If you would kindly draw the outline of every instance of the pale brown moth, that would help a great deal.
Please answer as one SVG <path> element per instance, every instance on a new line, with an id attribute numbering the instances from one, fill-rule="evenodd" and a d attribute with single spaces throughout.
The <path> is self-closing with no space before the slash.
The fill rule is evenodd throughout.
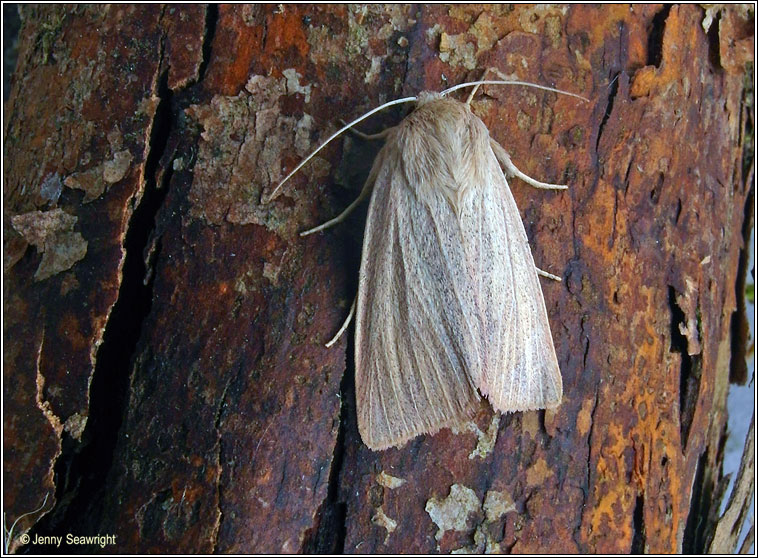
<path id="1" fill-rule="evenodd" d="M 566 92 L 523 82 L 483 80 L 456 86 L 440 93 L 428 92 L 387 103 L 342 128 L 317 149 L 313 155 L 339 134 L 380 109 L 393 104 L 416 102 L 415 109 L 400 124 L 368 138 L 386 138 L 360 195 L 339 217 L 301 234 L 311 234 L 341 221 L 371 192 L 363 245 L 357 299 L 346 321 L 329 346 L 343 333 L 355 311 L 355 379 L 358 425 L 363 442 L 374 451 L 399 446 L 421 434 L 433 434 L 440 429 L 461 424 L 476 414 L 481 392 L 498 412 L 514 412 L 557 407 L 562 399 L 562 382 L 541 289 L 524 227 L 503 171 L 539 188 L 563 189 L 567 186 L 544 184 L 521 173 L 470 108 L 473 91 L 465 104 L 446 96 L 458 88 L 484 84 L 519 84 L 562 93 Z M 281 185 L 308 160 L 297 166 L 262 202 L 272 200 Z"/>

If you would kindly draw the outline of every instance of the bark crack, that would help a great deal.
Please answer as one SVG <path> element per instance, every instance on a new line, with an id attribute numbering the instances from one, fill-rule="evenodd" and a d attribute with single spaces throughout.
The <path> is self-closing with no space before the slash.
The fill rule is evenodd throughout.
<path id="1" fill-rule="evenodd" d="M 680 419 L 680 428 L 682 443 L 682 452 L 686 451 L 689 433 L 697 404 L 700 386 L 700 358 L 690 354 L 688 347 L 688 340 L 683 331 L 687 323 L 686 315 L 678 303 L 675 288 L 668 286 L 668 300 L 671 312 L 670 343 L 670 352 L 680 353 L 679 415 Z"/>
<path id="2" fill-rule="evenodd" d="M 167 86 L 168 70 L 162 70 L 156 85 L 157 106 L 150 125 L 146 128 L 145 159 L 142 183 L 136 188 L 132 198 L 135 208 L 126 217 L 128 221 L 124 234 L 121 276 L 118 294 L 109 314 L 102 333 L 102 341 L 94 354 L 90 388 L 87 423 L 79 442 L 63 429 L 61 438 L 62 450 L 54 466 L 56 487 L 55 506 L 35 527 L 31 536 L 38 534 L 42 536 L 70 532 L 84 535 L 101 533 L 108 491 L 108 478 L 114 465 L 122 422 L 128 410 L 131 368 L 144 322 L 149 314 L 152 303 L 153 279 L 145 281 L 147 265 L 143 255 L 155 227 L 155 217 L 165 198 L 167 188 L 158 188 L 156 183 L 162 157 L 172 128 L 171 101 L 172 93 Z M 160 40 L 157 71 L 161 71 L 165 53 L 165 34 Z M 167 179 L 171 174 L 169 169 L 162 178 Z"/>
<path id="3" fill-rule="evenodd" d="M 343 375 L 340 386 L 340 405 L 338 434 L 336 439 L 327 487 L 327 496 L 318 513 L 319 518 L 318 524 L 303 545 L 304 552 L 322 554 L 343 554 L 346 535 L 346 503 L 340 500 L 339 494 L 340 482 L 340 476 L 343 465 L 346 448 L 345 434 L 346 410 L 345 402 L 347 397 L 353 397 L 348 393 L 348 384 L 352 376 L 352 371 L 346 369 Z"/>
<path id="4" fill-rule="evenodd" d="M 645 552 L 645 534 L 644 511 L 644 493 L 639 493 L 636 498 L 633 514 L 633 532 L 630 552 L 633 554 L 641 554 Z"/>
<path id="5" fill-rule="evenodd" d="M 211 56 L 212 46 L 216 31 L 218 19 L 218 6 L 214 4 L 209 4 L 206 9 L 205 26 L 201 51 L 201 61 L 198 68 L 197 83 L 203 80 L 209 64 Z"/>
<path id="6" fill-rule="evenodd" d="M 597 407 L 599 396 L 598 390 L 596 388 L 593 405 L 590 412 L 589 431 L 587 437 L 587 445 L 588 451 L 586 472 L 585 481 L 585 485 L 582 489 L 583 499 L 581 509 L 585 509 L 590 498 L 589 492 L 592 480 L 591 476 L 592 466 L 592 442 L 595 422 L 594 417 Z M 578 548 L 582 549 L 581 538 L 578 531 L 586 524 L 580 519 L 580 523 L 574 528 L 573 538 Z"/>
<path id="7" fill-rule="evenodd" d="M 665 25 L 672 5 L 665 5 L 653 18 L 650 31 L 648 35 L 647 56 L 647 65 L 659 68 L 662 61 L 664 33 L 665 33 Z"/>
<path id="8" fill-rule="evenodd" d="M 615 98 L 618 92 L 620 72 L 616 72 L 609 86 L 609 91 L 605 111 L 598 130 L 595 147 L 595 152 L 598 152 L 601 139 L 605 126 L 612 112 L 614 104 Z"/>

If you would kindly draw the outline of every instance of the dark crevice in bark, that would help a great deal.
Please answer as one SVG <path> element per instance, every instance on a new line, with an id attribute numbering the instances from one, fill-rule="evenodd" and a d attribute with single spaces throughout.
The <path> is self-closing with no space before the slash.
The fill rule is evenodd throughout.
<path id="1" fill-rule="evenodd" d="M 590 338 L 585 332 L 585 322 L 586 316 L 582 316 L 580 323 L 581 336 L 585 344 L 583 355 L 583 369 L 586 369 L 587 365 L 587 359 L 589 351 L 590 343 Z"/>
<path id="2" fill-rule="evenodd" d="M 739 256 L 735 287 L 736 293 L 736 310 L 732 313 L 730 326 L 731 334 L 731 350 L 729 379 L 730 383 L 745 385 L 748 380 L 748 370 L 746 357 L 750 334 L 745 303 L 746 284 L 748 269 L 749 252 L 752 248 L 750 241 L 753 219 L 755 192 L 752 187 L 746 198 L 742 231 L 742 237 L 743 241 Z M 751 271 L 755 282 L 754 267 Z"/>
<path id="3" fill-rule="evenodd" d="M 704 527 L 709 516 L 712 501 L 712 491 L 711 476 L 707 470 L 708 466 L 707 459 L 708 449 L 707 446 L 699 457 L 692 487 L 692 494 L 689 512 L 682 540 L 682 554 L 702 554 L 705 550 L 705 538 L 707 534 Z"/>
<path id="4" fill-rule="evenodd" d="M 218 6 L 213 4 L 209 4 L 206 9 L 205 30 L 203 37 L 202 50 L 202 58 L 198 70 L 198 82 L 203 80 L 211 57 L 211 51 L 213 40 L 215 36 L 218 19 Z"/>
<path id="5" fill-rule="evenodd" d="M 322 504 L 317 515 L 317 522 L 305 537 L 302 550 L 306 553 L 319 554 L 340 554 L 344 552 L 347 530 L 347 505 L 344 499 L 346 491 L 341 487 L 348 441 L 346 434 L 348 428 L 354 428 L 356 417 L 355 401 L 354 332 L 352 327 L 342 334 L 346 337 L 346 364 L 340 384 L 340 399 L 339 428 L 330 469 L 326 499 Z M 343 177 L 344 183 L 350 186 L 337 196 L 336 203 L 343 207 L 353 200 L 355 188 L 365 183 L 373 161 L 380 148 L 379 142 L 360 142 L 354 143 L 352 148 L 343 154 L 337 174 Z M 343 226 L 345 230 L 356 231 L 355 235 L 348 235 L 339 243 L 342 268 L 353 271 L 349 273 L 345 288 L 347 293 L 356 296 L 358 288 L 358 270 L 360 266 L 362 246 L 362 232 L 366 217 L 367 206 L 364 202 L 347 220 Z"/>
<path id="6" fill-rule="evenodd" d="M 648 35 L 648 42 L 647 65 L 651 66 L 660 67 L 662 60 L 663 40 L 666 20 L 671 9 L 671 5 L 665 5 L 653 18 L 650 31 Z"/>
<path id="7" fill-rule="evenodd" d="M 608 99 L 606 104 L 606 108 L 599 127 L 596 139 L 595 149 L 595 153 L 597 153 L 604 128 L 612 112 L 617 91 L 618 93 L 620 72 L 617 72 L 609 85 L 609 90 Z"/>
<path id="8" fill-rule="evenodd" d="M 709 61 L 710 61 L 711 65 L 715 70 L 719 71 L 723 70 L 720 59 L 720 47 L 719 32 L 721 15 L 719 11 L 714 18 L 707 32 Z"/>
<path id="9" fill-rule="evenodd" d="M 645 551 L 645 535 L 644 512 L 644 494 L 638 494 L 636 498 L 634 511 L 633 512 L 633 533 L 630 554 L 643 554 Z"/>
<path id="10" fill-rule="evenodd" d="M 155 225 L 155 217 L 165 198 L 167 187 L 157 188 L 156 180 L 160 158 L 165 149 L 172 126 L 170 105 L 172 94 L 167 85 L 167 71 L 159 79 L 158 95 L 161 99 L 157 107 L 149 142 L 150 150 L 145 162 L 146 186 L 131 216 L 124 242 L 124 260 L 121 283 L 118 296 L 104 330 L 103 340 L 97 352 L 90 390 L 89 418 L 80 444 L 64 433 L 63 451 L 55 466 L 56 506 L 29 534 L 33 540 L 35 535 L 91 535 L 100 534 L 100 522 L 103 511 L 108 478 L 112 467 L 121 425 L 128 406 L 128 392 L 131 363 L 144 321 L 151 309 L 153 284 L 152 279 L 145 281 L 146 265 L 143 255 Z M 35 552 L 56 552 L 79 551 L 78 547 L 67 547 L 62 543 L 59 548 L 34 546 Z M 171 175 L 170 169 L 163 174 L 162 181 L 167 185 Z"/>
<path id="11" fill-rule="evenodd" d="M 581 507 L 584 508 L 590 498 L 590 494 L 592 483 L 593 462 L 592 461 L 592 448 L 595 420 L 595 411 L 596 413 L 599 397 L 599 392 L 595 390 L 593 405 L 590 413 L 589 430 L 587 436 L 587 461 L 586 468 L 585 485 L 581 487 L 582 491 L 582 502 Z M 580 553 L 588 553 L 590 551 L 584 540 L 582 533 L 583 525 L 581 519 L 575 526 L 572 535 L 572 537 Z"/>
<path id="12" fill-rule="evenodd" d="M 700 385 L 701 365 L 701 358 L 697 355 L 689 355 L 688 350 L 688 342 L 680 327 L 686 326 L 686 316 L 676 300 L 676 290 L 669 285 L 668 290 L 668 300 L 672 317 L 670 331 L 671 338 L 670 351 L 679 353 L 681 358 L 680 369 L 679 401 L 680 421 L 680 428 L 682 443 L 682 452 L 686 451 L 688 437 L 697 404 Z"/>
<path id="13" fill-rule="evenodd" d="M 346 370 L 343 375 L 340 387 L 340 399 L 339 428 L 328 480 L 327 496 L 318 513 L 319 518 L 317 526 L 308 535 L 303 545 L 303 551 L 307 554 L 343 554 L 346 532 L 346 503 L 339 500 L 339 491 L 340 476 L 344 461 L 345 449 L 346 407 L 344 403 L 349 396 L 347 386 L 352 378 L 351 370 Z"/>

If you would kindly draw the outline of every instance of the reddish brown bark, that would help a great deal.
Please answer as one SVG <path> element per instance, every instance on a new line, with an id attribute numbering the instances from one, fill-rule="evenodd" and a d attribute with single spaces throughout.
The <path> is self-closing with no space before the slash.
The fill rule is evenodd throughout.
<path id="1" fill-rule="evenodd" d="M 16 534 L 116 534 L 107 552 L 291 552 L 322 550 L 357 552 L 446 552 L 456 549 L 521 552 L 702 551 L 703 535 L 695 529 L 718 485 L 738 266 L 749 186 L 742 154 L 751 117 L 743 103 L 745 63 L 753 61 L 753 15 L 738 7 L 723 9 L 712 22 L 700 6 L 310 6 L 122 6 L 25 8 L 16 75 L 6 111 L 4 206 L 4 509 L 10 521 L 49 498 L 46 509 L 20 522 Z M 387 100 L 475 79 L 490 65 L 509 75 L 586 95 L 590 102 L 518 88 L 486 88 L 472 106 L 523 171 L 537 178 L 571 185 L 567 193 L 534 192 L 515 179 L 512 185 L 538 265 L 564 278 L 543 288 L 564 382 L 564 402 L 557 411 L 496 416 L 485 402 L 469 429 L 418 438 L 402 448 L 373 453 L 362 444 L 355 425 L 351 342 L 346 336 L 329 351 L 322 346 L 343 320 L 355 293 L 361 217 L 304 240 L 296 232 L 334 216 L 356 195 L 377 147 L 347 138 L 321 153 L 267 206 L 259 198 L 339 124 Z M 401 112 L 390 110 L 365 124 L 369 132 L 397 122 Z"/>

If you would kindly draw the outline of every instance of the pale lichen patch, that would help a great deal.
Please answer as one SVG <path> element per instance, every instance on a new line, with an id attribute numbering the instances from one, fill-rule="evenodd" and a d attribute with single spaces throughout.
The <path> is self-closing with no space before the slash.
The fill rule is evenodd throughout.
<path id="1" fill-rule="evenodd" d="M 524 32 L 535 34 L 539 34 L 541 30 L 541 26 L 547 24 L 546 19 L 551 16 L 564 17 L 568 12 L 568 6 L 564 5 L 557 5 L 539 4 L 527 8 L 520 12 L 519 17 L 519 23 Z"/>
<path id="2" fill-rule="evenodd" d="M 485 514 L 486 522 L 494 522 L 499 520 L 503 515 L 516 510 L 515 505 L 511 496 L 507 491 L 488 491 L 485 496 L 483 507 Z"/>
<path id="3" fill-rule="evenodd" d="M 439 54 L 440 60 L 449 64 L 454 67 L 461 66 L 469 70 L 475 69 L 477 65 L 476 56 L 476 47 L 473 42 L 469 41 L 466 34 L 449 35 L 444 32 L 440 35 Z"/>
<path id="4" fill-rule="evenodd" d="M 503 528 L 501 520 L 506 514 L 517 511 L 511 495 L 508 491 L 487 491 L 483 503 L 479 500 L 474 491 L 462 485 L 454 483 L 447 498 L 440 500 L 433 498 L 426 502 L 426 510 L 438 528 L 435 537 L 439 544 L 446 531 L 453 530 L 461 532 L 474 530 L 473 544 L 460 547 L 450 552 L 454 554 L 480 553 L 502 553 L 501 543 Z M 473 518 L 478 520 L 476 524 L 472 524 Z"/>
<path id="5" fill-rule="evenodd" d="M 59 174 L 55 172 L 47 175 L 40 185 L 38 192 L 38 199 L 36 200 L 38 207 L 42 205 L 49 204 L 53 206 L 57 203 L 62 191 L 63 185 Z"/>
<path id="6" fill-rule="evenodd" d="M 428 28 L 425 33 L 427 44 L 432 44 L 440 36 L 443 31 L 442 27 L 439 23 L 435 23 L 432 27 Z"/>
<path id="7" fill-rule="evenodd" d="M 475 492 L 471 489 L 463 485 L 453 484 L 447 497 L 441 500 L 433 497 L 426 502 L 425 510 L 438 528 L 434 538 L 439 542 L 447 530 L 464 531 L 470 529 L 469 522 L 472 515 L 481 511 L 481 504 Z"/>
<path id="8" fill-rule="evenodd" d="M 127 149 L 123 149 L 123 138 L 119 128 L 115 126 L 106 136 L 110 146 L 111 158 L 87 170 L 73 173 L 66 178 L 63 183 L 69 188 L 82 190 L 86 194 L 82 203 L 87 203 L 100 197 L 109 185 L 119 182 L 128 174 L 133 158 L 131 152 Z M 85 157 L 87 161 L 91 155 L 87 153 Z"/>
<path id="9" fill-rule="evenodd" d="M 286 79 L 286 90 L 288 95 L 299 93 L 304 95 L 306 104 L 310 101 L 312 86 L 308 85 L 304 86 L 300 85 L 300 78 L 302 77 L 297 70 L 290 68 L 282 71 L 282 73 Z"/>
<path id="10" fill-rule="evenodd" d="M 105 190 L 106 185 L 103 176 L 103 169 L 102 164 L 88 170 L 74 173 L 68 176 L 64 181 L 65 186 L 74 189 L 82 190 L 85 194 L 82 203 L 87 203 L 99 197 Z"/>
<path id="11" fill-rule="evenodd" d="M 310 141 L 311 117 L 307 114 L 300 119 L 282 114 L 278 101 L 288 90 L 288 79 L 253 75 L 246 84 L 246 91 L 234 96 L 214 96 L 207 105 L 191 105 L 186 112 L 203 126 L 190 192 L 191 214 L 213 224 L 219 224 L 224 221 L 237 224 L 260 224 L 274 231 L 289 226 L 288 234 L 295 234 L 298 224 L 291 214 L 298 209 L 281 204 L 260 204 L 261 193 L 271 188 L 283 178 L 283 154 L 293 147 L 299 156 L 312 148 Z M 328 174 L 330 166 L 322 159 L 308 163 L 301 172 L 310 179 Z M 281 191 L 297 201 L 299 194 L 294 180 Z"/>
<path id="12" fill-rule="evenodd" d="M 487 11 L 483 11 L 474 23 L 471 28 L 472 33 L 477 37 L 477 54 L 481 52 L 490 50 L 497 41 L 499 37 L 495 27 L 494 22 L 491 16 Z"/>
<path id="13" fill-rule="evenodd" d="M 500 413 L 494 413 L 486 432 L 483 432 L 477 428 L 477 435 L 478 439 L 476 448 L 468 455 L 468 459 L 474 459 L 475 457 L 484 458 L 492 452 L 497 440 L 500 417 Z"/>
<path id="14" fill-rule="evenodd" d="M 382 486 L 389 489 L 394 489 L 399 487 L 406 483 L 406 480 L 390 475 L 383 471 L 377 475 L 376 480 L 377 483 Z"/>
<path id="15" fill-rule="evenodd" d="M 42 258 L 34 276 L 37 282 L 70 268 L 78 261 L 85 257 L 87 249 L 87 241 L 77 232 L 72 232 L 78 218 L 65 212 L 59 208 L 48 211 L 34 211 L 24 214 L 13 216 L 11 222 L 16 231 L 20 233 L 26 242 L 36 247 L 37 251 L 42 253 Z"/>
<path id="16" fill-rule="evenodd" d="M 121 150 L 113 154 L 113 159 L 103 163 L 102 175 L 105 182 L 109 184 L 117 183 L 125 177 L 129 169 L 133 157 L 129 150 Z"/>
<path id="17" fill-rule="evenodd" d="M 480 429 L 475 421 L 468 421 L 459 425 L 452 426 L 451 431 L 455 434 L 460 434 L 466 431 L 473 432 L 477 437 L 477 446 L 468 456 L 469 459 L 474 459 L 475 457 L 484 458 L 491 453 L 494 448 L 497 438 L 500 419 L 500 413 L 494 413 L 486 432 L 484 432 Z"/>
<path id="18" fill-rule="evenodd" d="M 63 425 L 63 429 L 71 435 L 75 440 L 80 440 L 87 423 L 88 417 L 79 413 L 75 413 L 67 419 Z"/>
<path id="19" fill-rule="evenodd" d="M 45 379 L 42 373 L 40 364 L 43 344 L 44 342 L 44 331 L 42 340 L 37 351 L 36 372 L 36 393 L 35 398 L 37 406 L 44 415 L 58 438 L 62 435 L 63 430 L 63 426 L 59 417 L 55 414 L 49 401 L 45 399 L 44 395 L 45 389 Z"/>
<path id="20" fill-rule="evenodd" d="M 295 127 L 295 138 L 294 143 L 296 152 L 299 156 L 304 157 L 308 155 L 312 148 L 310 136 L 313 125 L 313 118 L 308 114 L 304 113 L 301 119 L 297 123 Z"/>
<path id="21" fill-rule="evenodd" d="M 385 544 L 386 544 L 390 535 L 397 527 L 397 522 L 391 518 L 387 516 L 383 510 L 382 506 L 378 506 L 380 507 L 375 508 L 375 513 L 371 520 L 372 523 L 383 528 L 387 531 L 385 538 Z"/>
<path id="22" fill-rule="evenodd" d="M 686 323 L 680 323 L 678 327 L 680 332 L 687 340 L 687 351 L 688 355 L 692 356 L 700 354 L 702 350 L 698 325 L 698 294 L 699 294 L 697 282 L 686 276 L 685 281 L 686 288 L 684 295 L 676 295 L 677 303 L 684 312 L 686 316 Z"/>
<path id="23" fill-rule="evenodd" d="M 381 70 L 381 65 L 383 58 L 380 56 L 373 56 L 369 59 L 371 60 L 371 65 L 369 69 L 366 73 L 364 79 L 364 83 L 369 84 L 374 83 Z"/>

